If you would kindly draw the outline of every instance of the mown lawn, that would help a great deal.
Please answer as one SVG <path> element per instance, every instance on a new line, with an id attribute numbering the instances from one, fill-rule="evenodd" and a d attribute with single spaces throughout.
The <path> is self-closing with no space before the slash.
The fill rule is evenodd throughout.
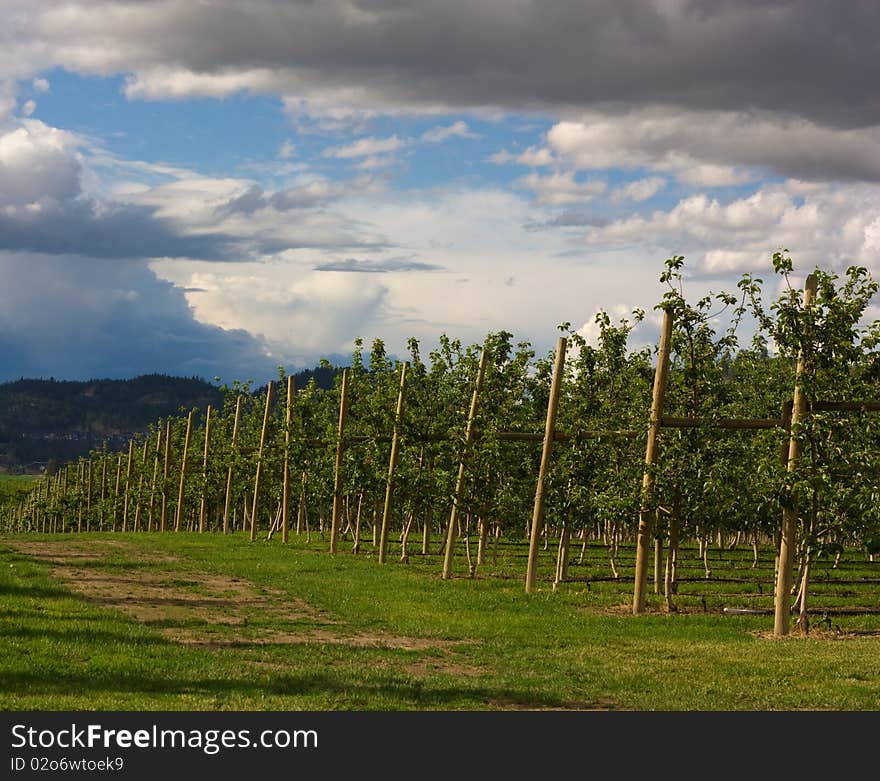
<path id="1" fill-rule="evenodd" d="M 70 536 L 12 535 L 0 539 L 0 708 L 7 710 L 478 710 L 515 709 L 716 710 L 876 710 L 880 701 L 880 616 L 836 616 L 808 635 L 772 640 L 772 615 L 722 615 L 722 605 L 769 607 L 772 599 L 772 560 L 766 552 L 759 567 L 751 568 L 751 550 L 716 551 L 712 580 L 705 580 L 695 552 L 682 554 L 678 615 L 660 612 L 660 598 L 651 594 L 651 614 L 637 618 L 627 615 L 632 583 L 596 579 L 611 574 L 602 550 L 589 548 L 583 564 L 572 564 L 570 581 L 554 593 L 547 577 L 552 570 L 552 545 L 542 553 L 542 580 L 537 594 L 525 595 L 521 573 L 523 546 L 502 543 L 497 562 L 480 568 L 478 578 L 439 579 L 440 558 L 411 555 L 409 565 L 393 561 L 381 567 L 370 554 L 326 554 L 321 539 L 250 542 L 241 534 L 90 534 Z M 852 555 L 835 571 L 825 562 L 816 569 L 816 606 L 877 605 L 879 568 Z M 624 551 L 620 566 L 624 580 L 628 567 Z"/>

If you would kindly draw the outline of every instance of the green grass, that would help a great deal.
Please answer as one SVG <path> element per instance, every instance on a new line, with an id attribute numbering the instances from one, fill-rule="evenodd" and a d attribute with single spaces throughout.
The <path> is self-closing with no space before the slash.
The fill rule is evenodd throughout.
<path id="1" fill-rule="evenodd" d="M 626 614 L 632 583 L 584 579 L 610 576 L 603 548 L 590 546 L 583 565 L 572 565 L 570 575 L 581 580 L 564 584 L 554 594 L 548 581 L 553 565 L 551 551 L 541 553 L 541 588 L 530 596 L 523 590 L 524 546 L 503 542 L 497 564 L 481 567 L 477 578 L 439 579 L 440 557 L 411 556 L 411 563 L 379 565 L 373 555 L 326 554 L 322 540 L 250 543 L 243 535 L 153 534 L 92 534 L 69 536 L 18 535 L 5 538 L 10 544 L 40 542 L 54 558 L 79 552 L 65 564 L 111 585 L 85 596 L 52 575 L 51 563 L 0 544 L 0 708 L 44 710 L 213 710 L 433 710 L 520 708 L 664 710 L 875 710 L 880 702 L 880 637 L 821 632 L 779 640 L 768 639 L 773 616 L 722 616 L 721 605 L 766 607 L 772 604 L 772 558 L 751 569 L 751 550 L 714 552 L 713 575 L 741 582 L 701 581 L 702 567 L 694 551 L 682 552 L 681 582 L 678 600 L 682 614 L 661 614 L 659 597 L 651 595 L 652 613 L 637 618 Z M 827 562 L 816 567 L 814 606 L 876 605 L 877 586 L 860 583 L 880 572 L 855 554 L 834 571 Z M 135 620 L 120 610 L 117 588 L 145 577 L 168 612 Z M 841 616 L 833 621 L 843 630 L 880 630 L 879 616 Z M 210 615 L 176 614 L 181 596 L 207 604 Z M 631 573 L 632 550 L 621 554 L 621 575 Z M 198 646 L 173 640 L 174 634 L 201 638 Z M 224 611 L 237 617 L 234 624 L 216 620 Z M 310 642 L 277 641 L 281 633 Z M 763 595 L 756 594 L 759 581 L 770 585 Z M 305 602 L 312 612 L 293 609 Z"/>
<path id="2" fill-rule="evenodd" d="M 42 477 L 33 475 L 16 475 L 0 473 L 0 507 L 8 503 L 17 502 L 24 498 L 35 486 L 37 481 L 43 479 Z"/>

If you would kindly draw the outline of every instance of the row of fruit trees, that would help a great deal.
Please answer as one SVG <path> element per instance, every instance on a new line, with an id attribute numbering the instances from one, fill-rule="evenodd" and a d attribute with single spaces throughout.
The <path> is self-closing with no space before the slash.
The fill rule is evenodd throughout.
<path id="1" fill-rule="evenodd" d="M 666 565 L 665 604 L 671 610 L 676 550 L 687 540 L 702 544 L 722 533 L 758 544 L 770 540 L 781 554 L 777 592 L 793 592 L 805 622 L 810 565 L 817 555 L 857 548 L 876 554 L 880 541 L 880 322 L 865 322 L 877 285 L 863 267 L 851 267 L 842 275 L 817 270 L 799 287 L 787 252 L 772 257 L 779 294 L 767 304 L 762 279 L 746 274 L 734 292 L 709 293 L 693 302 L 686 299 L 683 257 L 669 258 L 661 278 L 668 290 L 656 308 L 663 319 L 659 348 L 633 348 L 633 331 L 646 317 L 641 310 L 615 322 L 603 311 L 596 316 L 597 338 L 589 342 L 565 323 L 556 352 L 542 355 L 507 331 L 491 332 L 480 346 L 442 336 L 427 356 L 412 338 L 405 361 L 392 358 L 378 339 L 367 353 L 361 340 L 332 390 L 295 386 L 285 374 L 258 393 L 245 382 L 226 386 L 223 409 L 196 410 L 158 423 L 118 454 L 101 449 L 39 486 L 27 500 L 6 511 L 7 528 L 20 531 L 244 531 L 251 536 L 325 533 L 333 553 L 344 543 L 357 553 L 370 538 L 384 563 L 391 547 L 403 562 L 415 552 L 444 551 L 444 578 L 453 575 L 455 547 L 463 544 L 469 575 L 484 562 L 487 540 L 500 537 L 530 540 L 530 568 L 538 537 L 551 529 L 559 540 L 556 580 L 564 579 L 571 538 L 603 540 L 615 568 L 615 548 L 623 541 L 638 542 L 633 612 L 644 609 L 644 577 L 649 553 Z M 788 633 L 788 602 L 777 603 L 777 634 Z"/>

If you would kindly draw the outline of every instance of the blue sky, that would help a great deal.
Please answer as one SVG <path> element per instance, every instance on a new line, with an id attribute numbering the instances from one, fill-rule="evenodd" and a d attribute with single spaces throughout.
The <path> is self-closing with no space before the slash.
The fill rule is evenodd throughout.
<path id="1" fill-rule="evenodd" d="M 0 378 L 127 376 L 150 371 L 231 379 L 269 379 L 278 364 L 295 369 L 348 354 L 355 338 L 382 338 L 395 353 L 414 335 L 430 346 L 441 333 L 478 343 L 488 330 L 508 329 L 543 352 L 554 344 L 557 324 L 568 320 L 589 336 L 599 308 L 621 318 L 634 308 L 651 309 L 663 293 L 658 281 L 665 257 L 684 254 L 690 291 L 730 289 L 744 271 L 769 277 L 772 252 L 788 247 L 801 277 L 817 265 L 838 272 L 855 263 L 880 271 L 880 115 L 875 82 L 880 12 L 873 3 L 852 2 L 830 10 L 811 3 L 687 0 L 612 2 L 331 0 L 318 4 L 171 0 L 72 2 L 8 0 L 0 49 L 0 270 L 8 282 L 0 294 Z M 650 315 L 635 334 L 645 344 L 656 338 L 656 319 Z"/>

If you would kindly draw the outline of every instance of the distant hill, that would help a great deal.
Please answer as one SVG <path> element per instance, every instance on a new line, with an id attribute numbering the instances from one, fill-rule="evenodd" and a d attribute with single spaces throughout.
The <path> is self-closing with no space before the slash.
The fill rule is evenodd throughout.
<path id="1" fill-rule="evenodd" d="M 61 463 L 78 459 L 108 440 L 111 447 L 124 445 L 131 436 L 145 430 L 159 419 L 194 408 L 205 409 L 209 403 L 216 407 L 222 403 L 223 395 L 219 388 L 201 379 L 152 374 L 125 380 L 70 381 L 24 379 L 0 384 L 0 471 L 15 473 L 39 473 L 51 462 Z M 304 387 L 313 376 L 320 387 L 331 388 L 336 369 L 319 367 L 294 374 L 296 387 Z"/>

